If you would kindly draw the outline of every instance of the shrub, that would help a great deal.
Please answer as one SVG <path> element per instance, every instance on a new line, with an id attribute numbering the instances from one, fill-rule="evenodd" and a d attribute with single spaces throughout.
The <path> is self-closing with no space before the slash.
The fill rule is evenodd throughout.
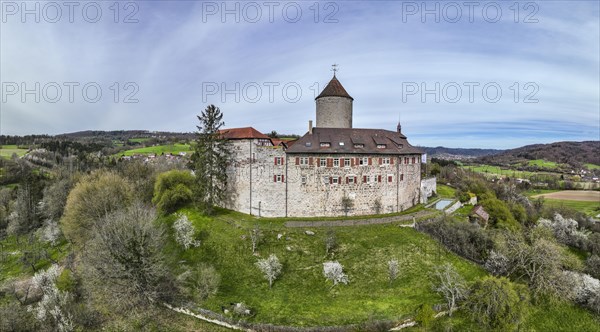
<path id="1" fill-rule="evenodd" d="M 526 288 L 520 285 L 511 283 L 507 278 L 486 277 L 475 282 L 471 289 L 471 294 L 466 305 L 473 319 L 485 327 L 490 329 L 507 330 L 513 330 L 521 323 L 527 311 L 528 294 Z"/>
<path id="2" fill-rule="evenodd" d="M 271 254 L 267 259 L 261 259 L 255 264 L 264 275 L 265 279 L 267 279 L 269 283 L 269 287 L 271 288 L 274 281 L 281 274 L 282 266 L 275 254 Z"/>
<path id="3" fill-rule="evenodd" d="M 333 281 L 333 287 L 339 283 L 348 284 L 348 277 L 343 271 L 343 266 L 339 262 L 335 261 L 331 261 L 329 262 L 323 263 L 323 273 L 325 277 L 329 280 Z"/>
<path id="4" fill-rule="evenodd" d="M 415 318 L 415 321 L 419 323 L 423 328 L 428 329 L 434 319 L 435 312 L 434 311 L 431 306 L 426 304 L 422 304 L 419 308 L 417 314 Z"/>
<path id="5" fill-rule="evenodd" d="M 184 206 L 192 202 L 194 197 L 192 189 L 194 185 L 194 177 L 189 171 L 177 170 L 173 170 L 160 174 L 157 178 L 154 189 L 154 196 L 152 201 L 160 212 L 167 214 L 171 213 Z"/>
<path id="6" fill-rule="evenodd" d="M 591 255 L 593 256 L 588 257 L 585 263 L 585 269 L 587 273 L 596 278 L 600 278 L 600 256 L 596 255 Z"/>
<path id="7" fill-rule="evenodd" d="M 180 278 L 187 287 L 191 289 L 191 293 L 196 296 L 200 300 L 204 300 L 217 293 L 220 284 L 221 278 L 220 276 L 214 267 L 204 263 L 202 263 L 189 271 L 186 271 Z"/>

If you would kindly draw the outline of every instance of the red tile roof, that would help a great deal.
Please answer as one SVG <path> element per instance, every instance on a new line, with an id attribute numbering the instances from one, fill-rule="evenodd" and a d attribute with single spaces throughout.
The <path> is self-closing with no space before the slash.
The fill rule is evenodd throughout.
<path id="1" fill-rule="evenodd" d="M 326 97 L 333 96 L 349 98 L 349 99 L 353 100 L 353 99 L 347 92 L 336 77 L 335 75 L 334 75 L 330 82 L 327 85 L 324 89 L 315 99 L 318 99 L 322 97 Z"/>
<path id="2" fill-rule="evenodd" d="M 225 139 L 271 139 L 266 135 L 261 133 L 255 129 L 251 127 L 246 127 L 242 128 L 236 128 L 224 129 L 219 131 Z"/>

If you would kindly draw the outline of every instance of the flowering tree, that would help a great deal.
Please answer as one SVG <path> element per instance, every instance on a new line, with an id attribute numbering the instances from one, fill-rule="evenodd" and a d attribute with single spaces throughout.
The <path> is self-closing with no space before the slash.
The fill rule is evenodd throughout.
<path id="1" fill-rule="evenodd" d="M 348 277 L 343 271 L 343 266 L 337 261 L 331 261 L 323 263 L 323 273 L 325 277 L 329 280 L 333 281 L 333 287 L 339 283 L 348 284 Z"/>
<path id="2" fill-rule="evenodd" d="M 178 214 L 178 218 L 174 224 L 173 227 L 175 231 L 175 235 L 177 243 L 183 246 L 185 250 L 189 249 L 191 247 L 198 247 L 201 242 L 195 239 L 195 231 L 194 227 L 185 214 Z"/>
<path id="3" fill-rule="evenodd" d="M 73 331 L 74 327 L 71 315 L 64 309 L 70 300 L 71 295 L 67 292 L 60 292 L 56 286 L 56 280 L 60 274 L 60 269 L 57 265 L 53 265 L 47 270 L 36 273 L 32 279 L 33 286 L 41 289 L 43 295 L 41 301 L 33 308 L 36 318 L 40 321 L 46 322 L 52 325 L 57 331 L 62 332 Z"/>
<path id="4" fill-rule="evenodd" d="M 256 266 L 260 269 L 264 276 L 269 282 L 270 289 L 274 280 L 281 274 L 282 266 L 275 254 L 271 254 L 267 259 L 260 259 L 257 263 L 256 261 Z"/>
<path id="5" fill-rule="evenodd" d="M 565 218 L 557 212 L 552 220 L 548 219 L 538 219 L 538 227 L 543 227 L 547 228 L 551 230 L 558 241 L 564 244 L 571 245 L 578 247 L 581 247 L 580 243 L 585 243 L 587 238 L 587 234 L 582 232 L 578 230 L 578 224 L 576 220 L 569 218 Z"/>
<path id="6" fill-rule="evenodd" d="M 42 227 L 41 235 L 41 239 L 46 242 L 51 244 L 52 246 L 56 245 L 61 233 L 57 222 L 51 219 L 47 219 L 45 223 L 43 229 Z"/>

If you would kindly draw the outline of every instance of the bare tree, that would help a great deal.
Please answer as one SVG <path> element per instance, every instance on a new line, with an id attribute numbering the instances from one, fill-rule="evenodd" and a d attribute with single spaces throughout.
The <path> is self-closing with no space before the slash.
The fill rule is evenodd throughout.
<path id="1" fill-rule="evenodd" d="M 442 295 L 445 299 L 448 305 L 449 315 L 454 311 L 458 302 L 466 298 L 468 293 L 468 289 L 465 281 L 457 272 L 451 264 L 447 263 L 435 269 L 434 275 L 436 279 L 436 283 L 434 286 L 434 290 Z"/>
<path id="2" fill-rule="evenodd" d="M 258 225 L 255 225 L 250 231 L 250 237 L 252 244 L 252 253 L 255 254 L 259 244 L 262 240 L 262 233 Z"/>
<path id="3" fill-rule="evenodd" d="M 323 273 L 325 277 L 329 280 L 333 281 L 333 287 L 339 283 L 348 284 L 348 277 L 343 271 L 343 266 L 337 261 L 331 261 L 323 263 Z"/>
<path id="4" fill-rule="evenodd" d="M 326 231 L 325 244 L 326 254 L 332 253 L 330 252 L 335 249 L 337 245 L 337 238 L 334 230 L 332 229 L 328 229 L 327 233 Z"/>
<path id="5" fill-rule="evenodd" d="M 393 282 L 394 281 L 398 278 L 399 272 L 399 265 L 398 260 L 394 259 L 392 259 L 388 261 L 388 273 L 389 285 L 391 286 Z"/>
<path id="6" fill-rule="evenodd" d="M 273 283 L 281 273 L 282 266 L 275 254 L 271 254 L 268 258 L 264 259 L 260 259 L 255 265 L 260 269 L 264 276 L 269 282 L 269 287 L 271 288 Z"/>
<path id="7" fill-rule="evenodd" d="M 148 304 L 162 298 L 173 295 L 171 275 L 165 265 L 162 250 L 165 237 L 163 229 L 154 224 L 156 214 L 153 209 L 139 204 L 135 204 L 127 210 L 120 210 L 108 215 L 103 222 L 95 229 L 94 236 L 86 250 L 84 261 L 88 267 L 89 279 L 102 289 L 113 295 L 114 299 L 121 301 L 115 304 Z"/>
<path id="8" fill-rule="evenodd" d="M 346 196 L 345 195 L 342 199 L 341 204 L 342 204 L 342 208 L 345 214 L 345 216 L 347 216 L 350 210 L 354 207 L 354 203 L 352 199 Z"/>

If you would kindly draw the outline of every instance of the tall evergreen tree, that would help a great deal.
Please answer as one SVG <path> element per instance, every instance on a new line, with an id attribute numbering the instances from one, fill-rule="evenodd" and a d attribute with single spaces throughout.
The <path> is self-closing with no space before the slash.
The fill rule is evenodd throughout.
<path id="1" fill-rule="evenodd" d="M 223 116 L 219 108 L 211 104 L 197 117 L 200 123 L 197 127 L 198 130 L 194 152 L 191 157 L 191 166 L 195 172 L 196 180 L 196 189 L 198 194 L 199 202 L 202 206 L 207 214 L 212 214 L 214 206 L 226 199 L 227 175 L 225 171 L 231 155 L 230 146 L 227 140 L 220 135 L 219 130 L 225 124 L 222 120 Z"/>

